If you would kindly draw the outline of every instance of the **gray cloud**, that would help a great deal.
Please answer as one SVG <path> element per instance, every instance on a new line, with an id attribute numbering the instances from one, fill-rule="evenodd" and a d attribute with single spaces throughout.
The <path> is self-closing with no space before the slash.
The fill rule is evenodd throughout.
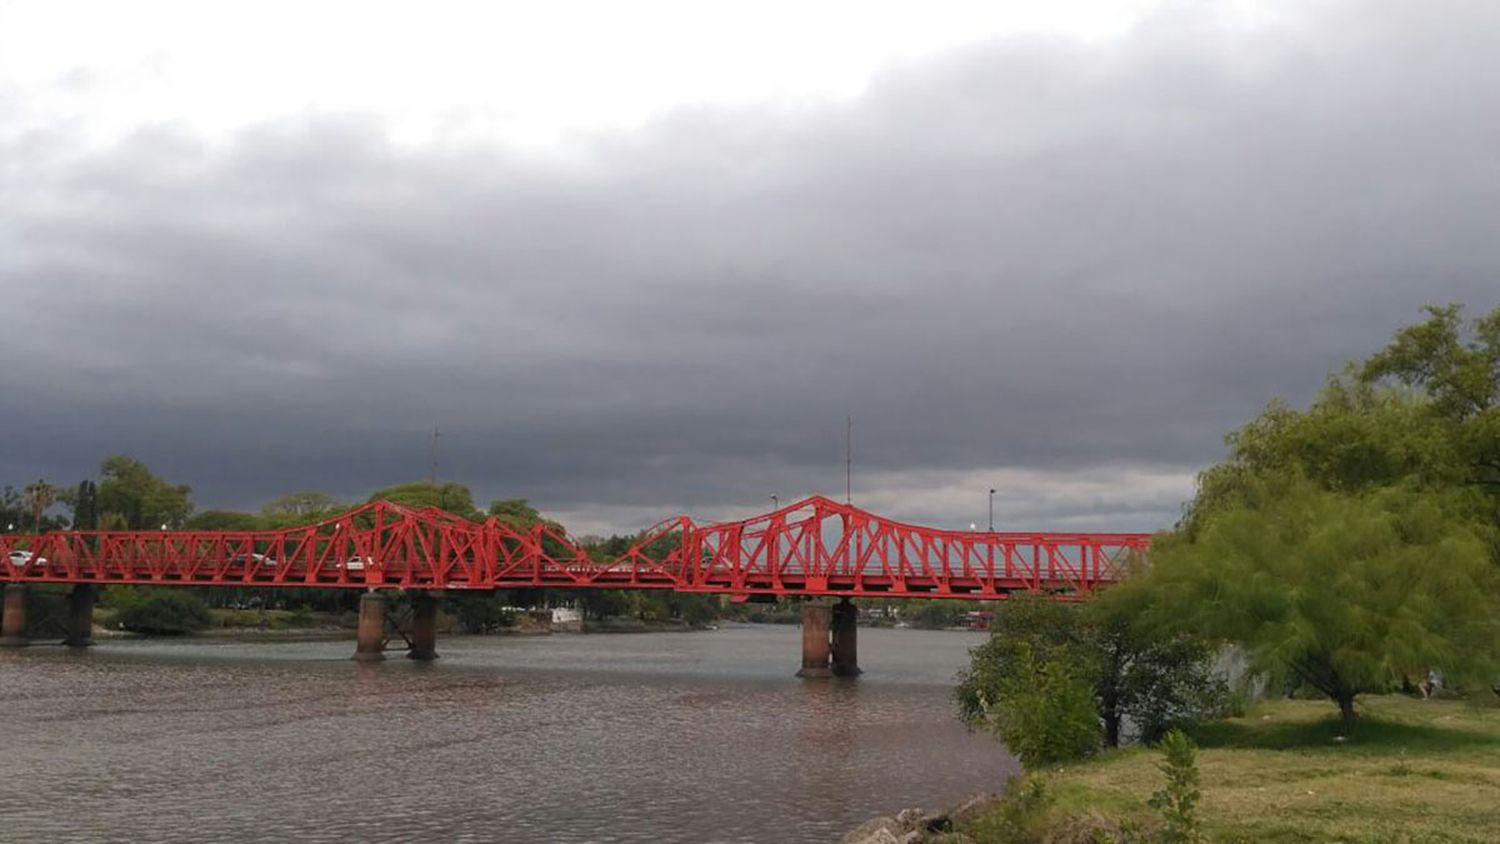
<path id="1" fill-rule="evenodd" d="M 324 114 L 266 123 L 219 143 L 170 127 L 148 127 L 106 150 L 88 150 L 56 132 L 0 135 L 0 350 L 6 362 L 0 400 L 0 481 L 82 478 L 104 454 L 126 452 L 195 487 L 199 504 L 248 507 L 285 490 L 315 486 L 348 496 L 427 474 L 428 430 L 441 425 L 443 476 L 469 483 L 481 497 L 524 495 L 592 530 L 631 529 L 681 507 L 712 516 L 760 508 L 768 496 L 841 491 L 843 415 L 854 414 L 859 494 L 900 517 L 953 525 L 977 520 L 987 485 L 1002 484 L 1013 528 L 1151 529 L 1171 522 L 1196 470 L 1222 454 L 1222 436 L 1275 395 L 1303 401 L 1344 360 L 1369 353 L 1425 302 L 1459 300 L 1484 309 L 1500 301 L 1496 88 L 1489 38 L 1500 11 L 1476 2 L 1431 15 L 1396 4 L 1329 5 L 1307 23 L 1242 38 L 1197 12 L 1163 14 L 1120 41 L 1094 46 L 1035 39 L 999 39 L 887 70 L 855 101 L 812 108 L 681 108 L 632 133 L 597 137 L 555 160 L 495 147 L 400 146 L 373 116 Z M 12 96 L 0 89 L 0 130 Z"/>

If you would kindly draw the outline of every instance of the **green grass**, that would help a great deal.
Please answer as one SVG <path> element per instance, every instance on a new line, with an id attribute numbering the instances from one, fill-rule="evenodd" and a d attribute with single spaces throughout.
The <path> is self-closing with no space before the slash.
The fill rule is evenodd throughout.
<path id="1" fill-rule="evenodd" d="M 1500 705 L 1491 695 L 1471 702 L 1447 700 L 1420 701 L 1398 695 L 1362 699 L 1359 726 L 1346 737 L 1331 703 L 1313 701 L 1279 701 L 1262 703 L 1243 716 L 1196 729 L 1203 797 L 1199 813 L 1210 839 L 1218 841 L 1349 841 L 1472 842 L 1500 840 Z M 1155 751 L 1137 748 L 1105 753 L 1087 762 L 1029 774 L 1044 781 L 1051 796 L 1043 827 L 1057 830 L 1071 818 L 1092 813 L 1149 830 L 1157 820 L 1145 801 L 1163 784 Z M 969 834 L 982 841 L 985 823 L 970 823 Z"/>

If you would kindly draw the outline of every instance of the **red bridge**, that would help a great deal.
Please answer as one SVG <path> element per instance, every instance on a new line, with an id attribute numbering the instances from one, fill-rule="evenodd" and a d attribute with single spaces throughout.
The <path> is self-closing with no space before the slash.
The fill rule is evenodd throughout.
<path id="1" fill-rule="evenodd" d="M 429 613 L 431 591 L 526 588 L 653 588 L 750 596 L 900 597 L 998 599 L 1016 591 L 1045 592 L 1061 599 L 1077 599 L 1114 580 L 1148 551 L 1149 534 L 1021 533 L 942 530 L 900 523 L 817 495 L 744 521 L 699 524 L 685 516 L 669 519 L 644 532 L 628 551 L 614 560 L 594 559 L 565 532 L 545 524 L 519 529 L 493 518 L 477 523 L 434 508 L 415 508 L 379 501 L 307 526 L 267 531 L 69 531 L 0 537 L 0 582 L 7 582 L 4 640 L 21 636 L 11 620 L 21 612 L 18 584 L 35 583 L 357 588 L 371 590 L 418 590 L 418 614 Z"/>

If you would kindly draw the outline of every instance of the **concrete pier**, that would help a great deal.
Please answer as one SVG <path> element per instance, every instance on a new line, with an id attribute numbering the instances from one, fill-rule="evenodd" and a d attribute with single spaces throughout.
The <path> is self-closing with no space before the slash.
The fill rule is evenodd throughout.
<path id="1" fill-rule="evenodd" d="M 0 647 L 23 647 L 29 644 L 25 634 L 26 618 L 26 585 L 18 583 L 10 583 L 5 586 L 3 600 L 3 617 L 0 617 Z"/>
<path id="2" fill-rule="evenodd" d="M 386 599 L 380 592 L 371 591 L 364 594 L 360 599 L 356 651 L 353 658 L 358 661 L 378 661 L 384 659 L 385 625 Z"/>
<path id="3" fill-rule="evenodd" d="M 96 588 L 89 584 L 77 584 L 69 594 L 67 605 L 66 635 L 62 643 L 67 646 L 80 648 L 92 646 L 92 619 L 96 596 Z"/>
<path id="4" fill-rule="evenodd" d="M 830 662 L 831 651 L 829 632 L 831 620 L 831 611 L 828 604 L 821 600 L 812 600 L 803 604 L 802 621 L 802 665 L 796 676 L 803 677 L 831 677 Z"/>
<path id="5" fill-rule="evenodd" d="M 846 596 L 832 607 L 830 628 L 831 634 L 831 671 L 836 676 L 856 676 L 862 672 L 858 665 L 857 650 L 857 629 L 858 611 Z"/>
<path id="6" fill-rule="evenodd" d="M 418 660 L 433 660 L 439 657 L 435 650 L 437 601 L 428 591 L 419 591 L 412 594 L 413 612 L 411 634 L 411 646 L 407 654 L 408 658 Z"/>

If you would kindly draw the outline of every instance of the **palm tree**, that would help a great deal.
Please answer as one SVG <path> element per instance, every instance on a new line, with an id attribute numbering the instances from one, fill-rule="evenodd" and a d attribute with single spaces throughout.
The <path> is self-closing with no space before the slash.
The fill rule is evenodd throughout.
<path id="1" fill-rule="evenodd" d="M 35 482 L 26 486 L 24 490 L 26 501 L 33 514 L 36 532 L 41 534 L 41 520 L 44 512 L 57 501 L 57 489 L 44 480 L 40 479 Z"/>

